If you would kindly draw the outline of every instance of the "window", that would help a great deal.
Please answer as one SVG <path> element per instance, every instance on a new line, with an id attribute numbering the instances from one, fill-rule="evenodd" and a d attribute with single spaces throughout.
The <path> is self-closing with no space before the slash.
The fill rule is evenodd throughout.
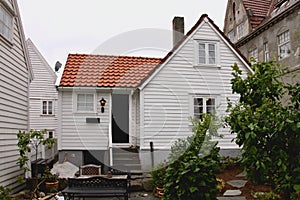
<path id="1" fill-rule="evenodd" d="M 45 115 L 53 115 L 53 101 L 47 101 L 43 100 L 42 103 L 42 114 Z"/>
<path id="2" fill-rule="evenodd" d="M 290 52 L 290 38 L 289 31 L 286 31 L 277 36 L 278 40 L 278 47 L 279 55 L 279 59 L 282 59 L 289 56 Z"/>
<path id="3" fill-rule="evenodd" d="M 4 8 L 2 4 L 0 2 L 0 35 L 1 35 L 5 38 L 10 41 L 12 41 L 12 33 L 13 17 L 8 11 L 8 10 Z"/>
<path id="4" fill-rule="evenodd" d="M 233 30 L 228 33 L 228 37 L 232 43 L 233 41 L 234 43 L 234 31 Z"/>
<path id="5" fill-rule="evenodd" d="M 94 111 L 94 95 L 92 94 L 78 94 L 77 97 L 77 111 L 90 111 L 88 112 Z"/>
<path id="6" fill-rule="evenodd" d="M 55 138 L 54 131 L 48 131 L 47 134 L 48 134 L 48 138 Z"/>
<path id="7" fill-rule="evenodd" d="M 237 28 L 237 35 L 238 39 L 237 37 L 238 40 L 242 38 L 244 35 L 243 24 L 242 23 L 238 25 Z"/>
<path id="8" fill-rule="evenodd" d="M 249 51 L 249 56 L 250 62 L 254 62 L 258 61 L 258 52 L 257 48 L 255 48 Z"/>
<path id="9" fill-rule="evenodd" d="M 264 52 L 264 61 L 267 62 L 269 61 L 269 51 L 268 42 L 264 42 L 263 46 Z"/>
<path id="10" fill-rule="evenodd" d="M 216 59 L 217 53 L 217 47 L 216 43 L 212 43 L 200 42 L 198 44 L 198 64 L 202 65 L 204 64 L 213 65 L 217 64 L 217 57 Z"/>
<path id="11" fill-rule="evenodd" d="M 202 119 L 202 117 L 203 113 L 207 113 L 211 114 L 214 113 L 216 105 L 215 98 L 208 97 L 194 96 L 193 99 L 193 115 L 195 118 Z"/>

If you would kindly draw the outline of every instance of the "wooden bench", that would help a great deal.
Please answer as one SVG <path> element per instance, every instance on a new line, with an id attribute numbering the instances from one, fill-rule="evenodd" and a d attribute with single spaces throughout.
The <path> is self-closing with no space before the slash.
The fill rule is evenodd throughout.
<path id="1" fill-rule="evenodd" d="M 69 178 L 68 181 L 68 187 L 62 191 L 63 194 L 65 199 L 74 199 L 74 197 L 121 197 L 123 196 L 125 200 L 128 200 L 128 176 L 126 175 L 113 176 L 109 178 L 104 175 L 100 176 L 81 177 L 75 178 Z"/>

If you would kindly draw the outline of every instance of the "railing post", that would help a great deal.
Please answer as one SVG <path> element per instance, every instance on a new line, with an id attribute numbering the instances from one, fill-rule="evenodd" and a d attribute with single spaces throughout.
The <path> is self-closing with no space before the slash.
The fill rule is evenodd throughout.
<path id="1" fill-rule="evenodd" d="M 150 142 L 150 149 L 151 155 L 151 159 L 152 169 L 154 166 L 154 151 L 153 142 Z"/>

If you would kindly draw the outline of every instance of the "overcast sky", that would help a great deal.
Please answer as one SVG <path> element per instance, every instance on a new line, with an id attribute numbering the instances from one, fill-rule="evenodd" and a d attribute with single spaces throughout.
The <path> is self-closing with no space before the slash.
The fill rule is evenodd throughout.
<path id="1" fill-rule="evenodd" d="M 18 0 L 19 7 L 26 39 L 30 38 L 51 66 L 54 67 L 56 61 L 60 61 L 64 65 L 67 57 L 69 53 L 88 53 L 123 55 L 135 55 L 155 57 L 163 57 L 170 49 L 172 45 L 172 20 L 174 16 L 181 16 L 185 18 L 185 33 L 195 24 L 202 14 L 207 14 L 222 31 L 227 0 L 125 0 L 37 0 Z"/>

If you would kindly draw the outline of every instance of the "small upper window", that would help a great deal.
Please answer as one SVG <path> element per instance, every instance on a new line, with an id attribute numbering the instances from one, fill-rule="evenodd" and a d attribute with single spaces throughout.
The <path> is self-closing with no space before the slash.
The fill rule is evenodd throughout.
<path id="1" fill-rule="evenodd" d="M 8 10 L 4 8 L 2 4 L 0 2 L 0 35 L 1 35 L 9 41 L 12 41 L 12 35 L 13 17 L 8 11 Z"/>
<path id="2" fill-rule="evenodd" d="M 198 45 L 198 64 L 203 65 L 207 64 L 208 65 L 216 65 L 217 63 L 217 47 L 216 43 L 211 42 L 199 42 Z"/>
<path id="3" fill-rule="evenodd" d="M 237 38 L 238 40 L 242 38 L 244 35 L 243 23 L 242 23 L 238 25 L 237 28 Z"/>
<path id="4" fill-rule="evenodd" d="M 278 41 L 278 45 L 279 57 L 280 60 L 289 56 L 290 52 L 290 36 L 289 31 L 286 31 L 282 33 L 277 36 Z"/>
<path id="5" fill-rule="evenodd" d="M 233 30 L 228 33 L 228 37 L 232 43 L 233 41 L 234 43 L 234 31 Z"/>
<path id="6" fill-rule="evenodd" d="M 47 101 L 43 100 L 42 103 L 42 114 L 45 115 L 52 115 L 54 114 L 53 109 L 53 101 Z"/>
<path id="7" fill-rule="evenodd" d="M 92 94 L 78 94 L 77 97 L 77 111 L 88 111 L 90 112 L 94 111 L 94 95 Z"/>
<path id="8" fill-rule="evenodd" d="M 258 61 L 258 52 L 257 48 L 253 48 L 255 49 L 251 49 L 249 52 L 249 59 L 251 63 L 254 63 Z"/>
<path id="9" fill-rule="evenodd" d="M 213 114 L 215 112 L 216 106 L 216 102 L 214 98 L 208 97 L 197 96 L 193 97 L 193 117 L 197 118 L 198 119 L 202 119 L 202 117 L 204 113 Z"/>

